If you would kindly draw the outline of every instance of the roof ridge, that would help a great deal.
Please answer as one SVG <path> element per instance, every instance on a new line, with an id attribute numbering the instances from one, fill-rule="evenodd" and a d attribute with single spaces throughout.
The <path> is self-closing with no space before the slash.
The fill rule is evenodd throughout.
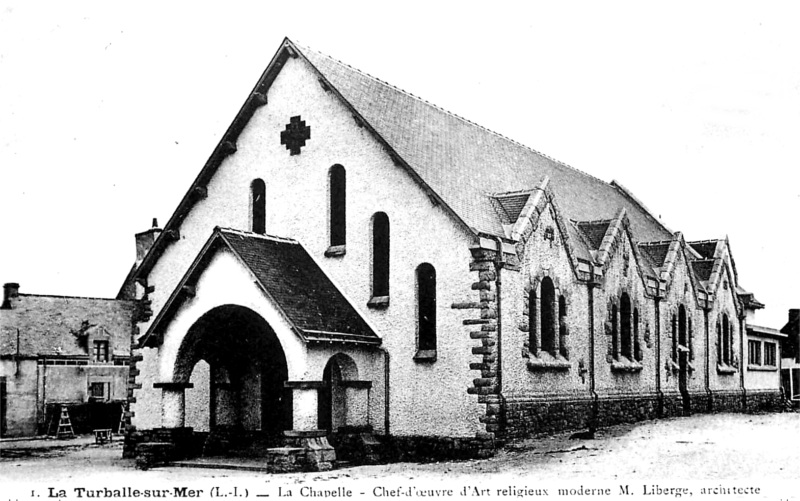
<path id="1" fill-rule="evenodd" d="M 268 240 L 283 242 L 288 243 L 299 244 L 299 241 L 290 238 L 273 235 L 263 234 L 245 231 L 233 228 L 223 227 L 217 227 L 219 232 L 229 233 L 236 234 L 242 236 L 251 237 Z"/>
<path id="2" fill-rule="evenodd" d="M 525 189 L 515 190 L 504 192 L 487 193 L 487 196 L 494 198 L 499 198 L 515 196 L 528 194 L 530 195 L 539 188 L 527 188 Z"/>
<path id="3" fill-rule="evenodd" d="M 405 90 L 365 72 L 329 55 L 293 41 L 295 46 L 301 49 L 314 52 L 367 78 L 371 79 L 440 111 L 455 118 L 519 146 L 532 152 L 557 164 L 605 184 L 611 186 L 610 183 L 559 160 L 509 137 L 470 120 L 437 105 L 412 93 Z"/>
<path id="4" fill-rule="evenodd" d="M 597 220 L 590 220 L 586 221 L 576 220 L 571 220 L 574 221 L 577 225 L 584 224 L 592 224 L 605 223 L 609 223 L 615 219 L 599 219 Z"/>
<path id="5" fill-rule="evenodd" d="M 40 297 L 47 298 L 70 299 L 82 299 L 95 300 L 112 301 L 116 301 L 134 303 L 134 300 L 123 300 L 112 297 L 105 297 L 83 296 L 60 295 L 44 294 L 22 293 L 18 293 L 18 296 L 23 297 Z"/>
<path id="6" fill-rule="evenodd" d="M 723 239 L 707 239 L 707 240 L 687 241 L 686 243 L 691 245 L 692 244 L 714 243 L 716 243 Z"/>
<path id="7" fill-rule="evenodd" d="M 673 241 L 671 240 L 661 240 L 657 241 L 637 242 L 639 246 L 652 246 L 669 244 Z"/>

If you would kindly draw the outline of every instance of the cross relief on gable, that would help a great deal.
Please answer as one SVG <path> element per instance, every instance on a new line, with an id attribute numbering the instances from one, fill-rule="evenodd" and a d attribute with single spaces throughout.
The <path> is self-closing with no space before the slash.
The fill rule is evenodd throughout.
<path id="1" fill-rule="evenodd" d="M 307 126 L 305 121 L 301 120 L 300 115 L 291 117 L 290 122 L 286 125 L 285 130 L 280 133 L 281 144 L 285 145 L 290 152 L 290 155 L 299 155 L 302 148 L 310 138 L 310 126 Z"/>

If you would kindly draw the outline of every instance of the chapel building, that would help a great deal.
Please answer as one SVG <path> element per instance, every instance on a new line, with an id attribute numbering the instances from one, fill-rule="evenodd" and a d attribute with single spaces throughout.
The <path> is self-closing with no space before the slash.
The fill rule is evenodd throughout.
<path id="1" fill-rule="evenodd" d="M 489 454 L 500 440 L 690 413 L 779 407 L 781 398 L 777 368 L 746 378 L 747 313 L 764 306 L 741 287 L 727 238 L 688 242 L 680 232 L 671 231 L 620 183 L 601 181 L 322 54 L 285 39 L 164 228 L 151 230 L 152 245 L 132 274 L 128 289 L 151 310 L 137 326 L 131 369 L 129 450 L 138 443 L 174 441 L 184 450 L 223 450 L 258 443 L 268 448 L 289 443 L 316 452 L 316 467 L 325 468 L 334 454 L 378 443 L 407 456 Z"/>

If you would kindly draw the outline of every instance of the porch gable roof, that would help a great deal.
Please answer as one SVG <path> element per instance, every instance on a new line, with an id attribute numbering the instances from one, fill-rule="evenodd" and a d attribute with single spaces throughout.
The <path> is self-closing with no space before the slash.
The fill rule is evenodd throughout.
<path id="1" fill-rule="evenodd" d="M 209 262 L 211 257 L 220 246 L 226 247 L 254 277 L 257 285 L 281 312 L 297 334 L 307 343 L 330 343 L 372 345 L 381 345 L 381 340 L 357 311 L 303 247 L 300 243 L 294 240 L 217 227 L 144 336 L 140 340 L 140 346 L 154 347 L 160 345 L 163 330 L 185 299 L 190 296 L 195 283 Z"/>

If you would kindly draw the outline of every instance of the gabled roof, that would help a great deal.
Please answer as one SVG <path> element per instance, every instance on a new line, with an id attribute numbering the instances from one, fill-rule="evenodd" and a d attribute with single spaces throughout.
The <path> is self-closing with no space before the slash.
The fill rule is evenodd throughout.
<path id="1" fill-rule="evenodd" d="M 689 245 L 705 259 L 711 259 L 714 257 L 717 246 L 717 240 L 706 240 L 708 241 L 689 242 Z"/>
<path id="2" fill-rule="evenodd" d="M 294 240 L 262 235 L 217 227 L 140 342 L 141 346 L 157 346 L 160 342 L 160 334 L 187 296 L 185 291 L 194 285 L 218 249 L 223 248 L 229 249 L 237 259 L 253 276 L 258 286 L 280 311 L 296 332 L 305 342 L 333 342 L 337 343 L 379 345 L 381 340 L 300 244 Z"/>
<path id="3" fill-rule="evenodd" d="M 670 246 L 671 242 L 643 242 L 639 244 L 640 250 L 645 254 L 655 268 L 658 269 L 664 265 Z"/>
<path id="4" fill-rule="evenodd" d="M 601 221 L 590 221 L 584 222 L 578 221 L 576 224 L 583 234 L 587 242 L 592 250 L 598 250 L 605 236 L 609 226 L 611 224 L 611 220 L 603 220 Z"/>
<path id="5" fill-rule="evenodd" d="M 135 302 L 100 298 L 20 294 L 11 300 L 11 309 L 0 309 L 0 357 L 14 356 L 31 357 L 42 356 L 65 357 L 87 357 L 90 353 L 85 336 L 88 330 L 104 331 L 109 337 L 112 354 L 118 357 L 129 357 L 134 317 L 137 307 Z M 17 343 L 19 329 L 19 346 Z"/>
<path id="6" fill-rule="evenodd" d="M 487 193 L 500 193 L 521 190 L 534 185 L 545 176 L 550 177 L 550 186 L 557 193 L 566 218 L 578 220 L 611 219 L 624 207 L 628 212 L 638 240 L 655 240 L 667 238 L 671 235 L 659 222 L 614 186 L 559 162 L 536 151 L 433 105 L 421 99 L 316 51 L 297 47 L 300 52 L 341 94 L 418 175 L 471 227 L 480 232 L 503 236 L 502 224 L 493 209 Z"/>
<path id="7" fill-rule="evenodd" d="M 237 137 L 256 109 L 267 103 L 268 88 L 289 58 L 303 58 L 316 71 L 322 86 L 340 98 L 353 114 L 355 120 L 371 132 L 397 164 L 405 168 L 411 177 L 448 213 L 475 232 L 502 237 L 506 236 L 505 220 L 510 220 L 522 197 L 501 202 L 502 213 L 495 210 L 498 200 L 489 194 L 517 192 L 536 185 L 545 177 L 551 180 L 550 186 L 557 193 L 565 219 L 584 221 L 613 218 L 624 207 L 630 219 L 631 231 L 638 242 L 671 239 L 671 233 L 622 187 L 615 183 L 607 183 L 433 105 L 419 98 L 311 49 L 300 47 L 286 38 L 238 114 L 137 271 L 137 278 L 145 277 L 168 243 L 177 239 L 181 221 L 196 201 L 204 196 L 206 185 L 226 156 L 235 153 Z"/>
<path id="8" fill-rule="evenodd" d="M 713 268 L 715 261 L 714 259 L 702 259 L 690 261 L 690 264 L 694 273 L 699 280 L 704 283 L 708 281 L 711 276 Z"/>
<path id="9" fill-rule="evenodd" d="M 515 224 L 527 202 L 531 194 L 531 191 L 526 191 L 522 192 L 516 192 L 491 195 L 491 199 L 495 202 L 494 206 L 498 216 L 504 225 L 511 225 Z"/>

